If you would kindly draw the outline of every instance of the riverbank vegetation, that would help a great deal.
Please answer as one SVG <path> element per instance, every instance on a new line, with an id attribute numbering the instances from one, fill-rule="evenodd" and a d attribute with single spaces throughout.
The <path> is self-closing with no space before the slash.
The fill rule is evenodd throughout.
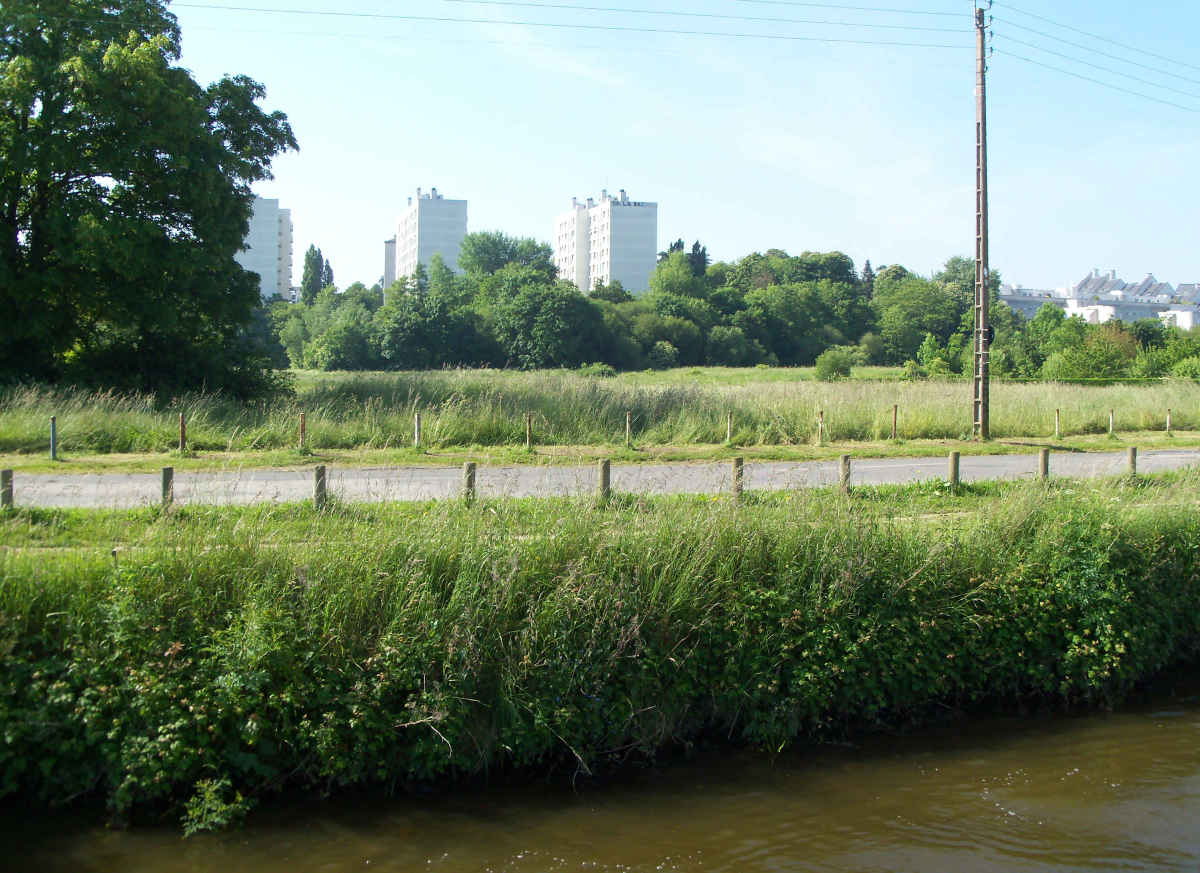
<path id="1" fill-rule="evenodd" d="M 859 729 L 892 729 L 921 722 L 936 710 L 1051 705 L 1109 706 L 1174 659 L 1195 656 L 1200 638 L 1200 563 L 1196 473 L 1146 478 L 973 485 L 951 496 L 944 484 L 747 496 L 740 506 L 725 498 L 482 501 L 381 505 L 276 505 L 132 512 L 23 510 L 4 515 L 0 571 L 0 794 L 48 803 L 102 796 L 117 821 L 183 812 L 190 828 L 220 825 L 280 791 L 331 792 L 359 785 L 404 790 L 511 772 L 578 777 L 701 742 L 747 744 L 767 750 Z"/>
<path id="2" fill-rule="evenodd" d="M 38 387 L 0 389 L 0 453 L 46 454 L 49 417 L 56 416 L 59 452 L 64 456 L 163 452 L 178 448 L 178 414 L 185 415 L 189 450 L 220 453 L 292 451 L 284 463 L 303 463 L 297 449 L 299 413 L 306 413 L 306 450 L 389 450 L 412 446 L 414 413 L 422 413 L 422 448 L 524 447 L 526 411 L 532 414 L 533 438 L 537 446 L 623 447 L 627 411 L 634 448 L 724 445 L 732 415 L 731 445 L 755 447 L 811 445 L 817 441 L 819 413 L 824 415 L 823 441 L 830 444 L 890 440 L 895 405 L 899 440 L 961 440 L 970 436 L 969 385 L 937 381 L 850 381 L 827 383 L 812 379 L 812 371 L 705 368 L 599 378 L 572 371 L 488 371 L 466 370 L 355 374 L 298 374 L 295 397 L 249 403 L 214 394 L 174 397 Z M 1117 432 L 1164 431 L 1169 408 L 1176 431 L 1200 430 L 1200 384 L 1185 379 L 1134 385 L 1098 385 L 997 383 L 992 386 L 992 433 L 995 438 L 1048 438 L 1054 435 L 1056 409 L 1062 437 L 1107 433 L 1110 410 Z"/>

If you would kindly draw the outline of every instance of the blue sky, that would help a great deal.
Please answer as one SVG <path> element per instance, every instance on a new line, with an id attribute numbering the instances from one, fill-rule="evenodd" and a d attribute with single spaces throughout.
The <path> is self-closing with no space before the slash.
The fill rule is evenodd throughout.
<path id="1" fill-rule="evenodd" d="M 929 273 L 954 254 L 972 254 L 974 210 L 974 42 L 971 0 L 843 0 L 842 4 L 905 10 L 899 13 L 764 0 L 534 0 L 524 7 L 443 0 L 338 3 L 333 0 L 199 0 L 171 5 L 183 28 L 184 64 L 204 83 L 226 73 L 245 73 L 267 86 L 266 107 L 286 111 L 302 148 L 275 161 L 275 179 L 255 189 L 293 209 L 297 279 L 304 250 L 313 242 L 331 259 L 338 285 L 378 280 L 382 272 L 382 246 L 407 198 L 417 186 L 469 201 L 469 228 L 551 239 L 554 216 L 579 198 L 624 188 L 633 199 L 658 201 L 660 248 L 678 237 L 701 240 L 714 258 L 733 259 L 755 250 L 842 250 L 854 258 Z M 1068 284 L 1096 266 L 1135 280 L 1150 272 L 1172 283 L 1200 280 L 1196 241 L 1200 194 L 1196 168 L 1200 112 L 1200 56 L 1190 50 L 1200 26 L 1200 4 L 1021 0 L 1016 8 L 997 1 L 988 96 L 993 267 L 1007 280 L 1038 288 Z M 949 49 L 480 23 L 298 14 L 297 10 L 651 28 L 851 40 L 936 43 Z M 632 10 L 854 23 L 870 27 L 642 14 Z M 1189 108 L 1180 109 L 1033 65 L 1014 54 Z M 1061 22 L 1123 45 L 1065 30 L 1027 13 Z M 619 13 L 558 7 L 623 8 Z"/>

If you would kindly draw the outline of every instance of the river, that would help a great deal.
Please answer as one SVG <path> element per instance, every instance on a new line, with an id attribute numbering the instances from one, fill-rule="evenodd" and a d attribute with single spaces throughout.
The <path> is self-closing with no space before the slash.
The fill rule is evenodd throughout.
<path id="1" fill-rule="evenodd" d="M 55 871 L 315 873 L 319 871 L 623 871 L 952 871 L 958 873 L 1103 870 L 1194 871 L 1200 868 L 1200 681 L 1174 679 L 1148 700 L 1113 714 L 960 720 L 908 737 L 870 737 L 860 743 L 785 752 L 772 762 L 754 752 L 712 753 L 664 768 L 640 768 L 607 785 L 578 788 L 544 785 L 483 789 L 426 798 L 346 799 L 259 810 L 238 832 L 181 839 L 178 827 L 144 827 L 122 832 L 80 823 L 78 815 L 3 816 L 1 869 Z"/>

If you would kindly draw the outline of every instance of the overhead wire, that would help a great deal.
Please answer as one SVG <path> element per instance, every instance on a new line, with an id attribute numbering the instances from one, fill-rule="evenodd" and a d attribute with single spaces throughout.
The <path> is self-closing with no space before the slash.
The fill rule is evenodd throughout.
<path id="1" fill-rule="evenodd" d="M 1130 95 L 1142 98 L 1189 112 L 1200 113 L 1200 108 L 1186 106 L 1182 104 L 1112 84 L 1108 82 L 1068 70 L 1011 52 L 997 48 L 995 54 L 1006 56 L 1095 84 Z"/>
<path id="2" fill-rule="evenodd" d="M 916 25 L 890 24 L 874 22 L 856 22 L 762 16 L 728 15 L 728 14 L 634 8 L 586 6 L 558 3 L 538 2 L 534 0 L 442 0 L 442 2 L 470 5 L 531 8 L 610 13 L 683 17 L 754 22 L 799 24 L 948 33 L 970 33 L 971 28 L 928 27 Z"/>
<path id="3" fill-rule="evenodd" d="M 1184 61 L 1127 44 L 1047 17 L 1042 15 L 1019 8 L 1001 0 L 997 0 L 997 5 L 1012 11 L 1079 34 L 1125 49 L 1158 58 L 1177 65 L 1200 71 L 1200 65 L 1191 64 Z"/>
<path id="4" fill-rule="evenodd" d="M 1060 52 L 1014 38 L 1008 35 L 1004 36 L 1005 41 L 1029 48 L 1098 70 L 1133 80 L 1137 82 L 1185 96 L 1200 99 L 1200 93 L 1182 90 L 1173 87 L 1094 63 Z"/>
<path id="5" fill-rule="evenodd" d="M 1002 18 L 994 18 L 996 22 L 1047 38 L 1071 47 L 1091 52 L 1097 55 L 1115 60 L 1125 64 L 1154 72 L 1161 75 L 1200 85 L 1200 79 L 1187 76 L 1165 70 L 1160 67 L 1144 64 L 1110 52 L 1106 52 L 1094 47 L 1064 39 L 1058 36 Z"/>
<path id="6" fill-rule="evenodd" d="M 225 5 L 188 2 L 172 4 L 178 8 L 204 9 L 208 10 L 380 20 L 415 21 L 441 23 L 458 23 L 577 30 L 711 37 L 727 39 L 750 39 L 838 44 L 947 49 L 962 49 L 966 46 L 939 43 L 874 40 L 788 34 L 772 34 L 693 30 L 609 24 L 507 20 L 499 19 L 383 13 Z"/>
<path id="7" fill-rule="evenodd" d="M 962 17 L 962 13 L 953 12 L 861 6 L 815 2 L 803 2 L 803 0 L 738 0 L 738 2 L 753 3 L 764 5 L 773 5 L 835 9 L 850 11 L 856 11 L 952 17 L 957 18 Z"/>

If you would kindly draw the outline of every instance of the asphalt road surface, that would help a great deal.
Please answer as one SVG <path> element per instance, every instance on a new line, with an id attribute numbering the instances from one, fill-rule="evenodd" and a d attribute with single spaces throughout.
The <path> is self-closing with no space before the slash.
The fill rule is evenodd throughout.
<path id="1" fill-rule="evenodd" d="M 15 474 L 13 499 L 17 506 L 126 508 L 155 504 L 161 500 L 160 474 Z M 300 501 L 313 496 L 313 473 L 311 469 L 175 473 L 174 497 L 177 504 L 238 504 Z M 461 492 L 461 469 L 440 467 L 328 468 L 328 494 L 349 502 L 373 502 L 446 498 Z M 479 496 L 567 496 L 595 492 L 597 477 L 596 465 L 579 466 L 518 466 L 478 467 L 476 483 Z M 730 488 L 731 466 L 727 461 L 612 466 L 610 483 L 615 492 L 651 494 L 714 493 Z M 779 490 L 828 486 L 838 481 L 838 461 L 811 462 L 747 462 L 743 475 L 746 490 Z M 911 482 L 947 478 L 947 458 L 852 459 L 851 485 L 861 485 Z M 1037 455 L 962 456 L 960 474 L 962 481 L 1030 478 L 1037 474 Z M 1051 476 L 1090 477 L 1116 475 L 1127 471 L 1126 451 L 1089 453 L 1052 453 L 1050 461 Z M 1164 450 L 1139 453 L 1137 471 L 1147 473 L 1184 468 L 1200 463 L 1200 450 Z"/>

